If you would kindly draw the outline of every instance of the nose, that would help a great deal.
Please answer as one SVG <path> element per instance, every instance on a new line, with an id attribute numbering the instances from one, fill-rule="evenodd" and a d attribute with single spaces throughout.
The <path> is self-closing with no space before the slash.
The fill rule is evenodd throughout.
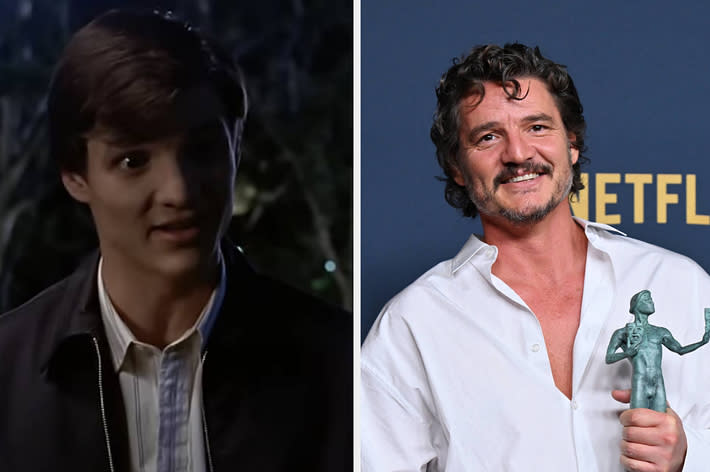
<path id="1" fill-rule="evenodd" d="M 521 131 L 515 130 L 507 134 L 506 147 L 500 158 L 507 164 L 519 164 L 524 162 L 533 158 L 535 153 L 534 147 L 530 143 Z"/>
<path id="2" fill-rule="evenodd" d="M 170 207 L 181 208 L 189 205 L 189 202 L 193 199 L 195 195 L 197 184 L 194 174 L 186 163 L 175 157 L 171 156 L 166 156 L 161 161 L 160 171 L 156 173 L 157 186 L 156 189 L 156 200 L 159 204 Z"/>

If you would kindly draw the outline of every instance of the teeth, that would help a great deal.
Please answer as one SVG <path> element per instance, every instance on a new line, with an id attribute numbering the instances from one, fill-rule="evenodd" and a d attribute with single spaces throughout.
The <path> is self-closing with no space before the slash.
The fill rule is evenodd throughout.
<path id="1" fill-rule="evenodd" d="M 533 179 L 539 176 L 539 174 L 535 173 L 528 173 L 530 174 L 520 175 L 522 176 L 517 176 L 509 180 L 509 182 L 514 183 Z"/>

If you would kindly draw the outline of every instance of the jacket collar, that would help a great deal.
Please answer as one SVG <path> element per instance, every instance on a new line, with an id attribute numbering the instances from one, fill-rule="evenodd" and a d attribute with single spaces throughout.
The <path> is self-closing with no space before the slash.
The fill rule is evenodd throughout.
<path id="1" fill-rule="evenodd" d="M 259 306 L 263 305 L 258 288 L 259 275 L 255 272 L 240 249 L 226 239 L 222 244 L 222 249 L 226 270 L 227 284 L 220 312 L 212 328 L 206 344 L 206 350 L 211 352 L 220 351 L 231 351 L 238 347 L 238 336 L 254 336 L 253 332 L 243 329 L 244 322 L 248 321 L 250 314 L 259 313 Z"/>
<path id="2" fill-rule="evenodd" d="M 40 345 L 40 357 L 42 370 L 46 370 L 64 345 L 71 341 L 83 336 L 103 336 L 102 327 L 99 314 L 99 308 L 96 287 L 96 278 L 99 255 L 99 251 L 95 251 L 84 259 L 77 270 L 65 281 L 65 285 L 62 289 L 63 294 L 56 306 L 52 308 L 53 313 L 45 319 L 52 325 L 48 327 L 47 342 Z"/>
<path id="3" fill-rule="evenodd" d="M 92 336 L 97 338 L 101 345 L 105 344 L 105 332 L 101 319 L 97 288 L 97 279 L 99 255 L 98 249 L 85 259 L 74 273 L 66 280 L 62 298 L 56 306 L 50 320 L 53 326 L 48 329 L 47 342 L 42 344 L 39 352 L 42 370 L 46 370 L 51 364 L 60 358 L 64 346 L 83 336 Z M 221 244 L 226 268 L 227 284 L 223 304 L 208 342 L 208 348 L 227 348 L 233 344 L 228 336 L 220 336 L 220 331 L 229 332 L 222 328 L 226 325 L 232 325 L 237 322 L 233 314 L 243 310 L 235 310 L 238 302 L 240 308 L 244 305 L 252 305 L 257 304 L 255 291 L 251 289 L 254 283 L 255 273 L 240 250 L 228 240 L 224 239 Z"/>

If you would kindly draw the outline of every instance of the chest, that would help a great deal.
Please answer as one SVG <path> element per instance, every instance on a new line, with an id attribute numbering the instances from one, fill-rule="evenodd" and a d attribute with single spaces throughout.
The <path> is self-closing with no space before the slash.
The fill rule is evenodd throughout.
<path id="1" fill-rule="evenodd" d="M 112 460 L 116 470 L 125 470 L 127 453 L 124 430 L 125 419 L 122 413 L 122 406 L 116 383 L 104 356 L 99 379 L 99 366 L 90 340 L 77 337 L 73 343 L 68 343 L 44 373 L 34 369 L 28 369 L 15 377 L 3 394 L 7 396 L 0 401 L 5 408 L 1 413 L 5 427 L 0 430 L 0 469 L 12 471 L 26 470 L 41 471 L 108 470 Z"/>
<path id="2" fill-rule="evenodd" d="M 546 283 L 542 284 L 532 280 L 513 280 L 508 283 L 514 291 L 520 296 L 536 317 L 542 329 L 549 351 L 552 346 L 570 348 L 574 344 L 574 340 L 579 324 L 584 286 L 583 276 L 562 284 Z"/>
<path id="3" fill-rule="evenodd" d="M 551 371 L 555 384 L 559 390 L 570 399 L 572 393 L 573 357 L 574 343 L 579 326 L 583 292 L 583 277 L 564 284 L 533 284 L 529 281 L 514 283 L 512 288 L 521 296 L 538 320 L 544 339 Z"/>
<path id="4" fill-rule="evenodd" d="M 447 317 L 447 323 L 428 317 L 426 326 L 412 328 L 417 335 L 418 346 L 427 369 L 427 378 L 422 389 L 432 388 L 432 411 L 437 411 L 449 438 L 458 438 L 451 441 L 447 457 L 455 464 L 454 456 L 461 454 L 462 471 L 468 465 L 477 464 L 481 470 L 577 470 L 574 442 L 568 433 L 576 427 L 583 432 L 588 427 L 580 416 L 583 411 L 573 409 L 573 403 L 554 389 L 563 390 L 551 383 L 550 368 L 556 373 L 558 364 L 553 356 L 547 354 L 540 337 L 540 324 L 523 306 L 511 304 L 505 299 L 483 301 L 479 296 L 470 313 Z M 485 434 L 470 438 L 469 444 L 475 444 L 475 450 L 458 450 L 462 437 L 481 430 L 481 425 L 485 425 Z M 615 432 L 614 415 L 605 415 L 605 428 Z M 572 346 L 576 330 L 573 325 L 569 339 Z M 587 402 L 583 396 L 574 398 L 587 407 Z M 542 453 L 550 450 L 549 443 L 555 442 L 554 453 Z M 585 445 L 590 441 L 581 438 L 574 438 Z M 604 363 L 602 356 L 595 356 L 596 361 Z M 548 350 L 556 351 L 545 341 Z"/>

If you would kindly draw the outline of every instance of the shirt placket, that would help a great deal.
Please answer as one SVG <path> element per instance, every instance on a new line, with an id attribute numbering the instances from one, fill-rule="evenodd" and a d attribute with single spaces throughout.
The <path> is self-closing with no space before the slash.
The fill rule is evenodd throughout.
<path id="1" fill-rule="evenodd" d="M 585 376 L 599 342 L 607 342 L 599 339 L 600 333 L 611 311 L 611 301 L 614 297 L 615 288 L 613 267 L 607 260 L 608 254 L 598 247 L 599 237 L 594 229 L 587 229 L 586 233 L 589 240 L 585 271 L 585 282 L 579 328 L 575 339 L 573 369 L 573 395 L 571 403 L 572 429 L 579 472 L 592 472 L 598 470 L 597 458 L 593 446 L 593 441 L 589 434 L 590 428 L 586 418 L 594 407 L 579 398 Z"/>
<path id="2" fill-rule="evenodd" d="M 593 245 L 599 237 L 593 233 L 588 235 L 590 243 L 587 256 L 585 276 L 584 296 L 579 330 L 575 342 L 573 374 L 573 395 L 571 399 L 562 398 L 569 412 L 575 447 L 576 460 L 579 472 L 598 471 L 596 457 L 588 432 L 588 426 L 584 416 L 586 405 L 577 398 L 578 391 L 601 329 L 609 313 L 609 301 L 614 290 L 613 271 L 609 264 L 605 264 L 603 260 L 608 255 Z M 500 294 L 516 304 L 531 317 L 524 316 L 520 321 L 521 330 L 519 338 L 522 344 L 520 354 L 545 382 L 550 382 L 555 390 L 552 373 L 541 327 L 534 314 L 516 292 L 501 280 L 491 274 L 490 269 L 495 259 L 495 252 L 487 249 L 479 261 L 479 269 Z M 519 336 L 510 336 L 514 339 Z"/>
<path id="3" fill-rule="evenodd" d="M 159 411 L 158 448 L 158 472 L 180 472 L 189 470 L 188 447 L 189 449 L 188 432 L 190 387 L 187 374 L 188 364 L 184 352 L 180 349 L 170 348 L 163 355 L 161 360 L 158 383 Z"/>

